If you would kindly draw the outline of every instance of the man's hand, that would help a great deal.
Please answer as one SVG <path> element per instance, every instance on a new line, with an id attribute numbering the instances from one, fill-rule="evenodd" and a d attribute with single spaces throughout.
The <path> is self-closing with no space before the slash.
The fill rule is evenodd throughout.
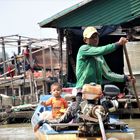
<path id="1" fill-rule="evenodd" d="M 118 44 L 123 46 L 128 42 L 127 38 L 123 37 L 121 37 L 118 42 Z"/>
<path id="2" fill-rule="evenodd" d="M 134 77 L 128 76 L 127 77 L 128 81 L 132 83 L 136 83 L 136 78 L 133 76 Z"/>

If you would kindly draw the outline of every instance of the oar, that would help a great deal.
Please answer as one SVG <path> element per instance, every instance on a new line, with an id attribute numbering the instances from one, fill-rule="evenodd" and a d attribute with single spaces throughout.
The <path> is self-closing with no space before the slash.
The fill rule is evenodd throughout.
<path id="1" fill-rule="evenodd" d="M 128 67 L 129 73 L 132 79 L 133 77 L 133 75 L 130 63 L 127 50 L 125 44 L 123 47 L 125 55 L 126 60 Z M 137 102 L 137 104 L 140 112 L 140 104 L 138 96 L 136 89 L 135 83 L 133 81 L 132 84 L 135 95 Z"/>

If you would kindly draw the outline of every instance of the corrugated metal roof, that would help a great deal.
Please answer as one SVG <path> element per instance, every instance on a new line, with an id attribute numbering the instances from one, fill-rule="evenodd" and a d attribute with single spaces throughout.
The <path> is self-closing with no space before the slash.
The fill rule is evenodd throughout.
<path id="1" fill-rule="evenodd" d="M 79 3 L 69 8 L 62 11 L 51 17 L 46 19 L 39 23 L 40 27 L 52 27 L 56 28 L 73 27 L 89 26 L 92 25 L 96 26 L 101 25 L 101 26 L 106 25 L 114 25 L 130 21 L 140 16 L 140 0 L 86 0 L 86 1 Z"/>

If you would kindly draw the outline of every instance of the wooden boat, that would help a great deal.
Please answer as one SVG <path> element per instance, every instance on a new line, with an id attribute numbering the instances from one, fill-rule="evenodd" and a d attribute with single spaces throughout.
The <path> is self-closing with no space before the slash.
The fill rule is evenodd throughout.
<path id="1" fill-rule="evenodd" d="M 105 138 L 104 138 L 100 135 L 98 136 L 86 135 L 86 133 L 82 134 L 81 135 L 78 129 L 79 126 L 84 125 L 85 121 L 83 124 L 82 122 L 78 123 L 66 123 L 56 124 L 48 125 L 52 128 L 54 128 L 54 126 L 63 129 L 57 129 L 59 130 L 53 129 L 50 130 L 47 123 L 44 123 L 42 127 L 41 126 L 37 132 L 35 132 L 35 136 L 36 136 L 38 140 L 134 140 L 134 129 L 129 128 L 128 129 L 127 124 L 125 124 L 116 119 L 112 118 L 110 118 L 110 126 L 115 128 L 109 130 L 105 129 Z M 41 105 L 39 103 L 31 119 L 32 127 L 34 127 L 40 119 L 40 114 L 41 112 L 46 110 L 50 110 L 50 108 L 48 107 L 44 107 Z M 43 95 L 40 97 L 40 101 L 42 101 L 47 99 L 52 95 Z M 87 124 L 91 125 L 91 121 L 90 123 L 89 121 Z M 96 125 L 98 123 L 93 123 L 92 125 Z"/>

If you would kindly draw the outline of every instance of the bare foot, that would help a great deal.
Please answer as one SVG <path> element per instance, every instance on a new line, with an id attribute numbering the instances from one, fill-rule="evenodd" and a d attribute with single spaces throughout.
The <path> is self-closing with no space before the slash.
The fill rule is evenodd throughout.
<path id="1" fill-rule="evenodd" d="M 38 123 L 36 126 L 35 124 L 34 131 L 35 133 L 40 127 Z"/>

